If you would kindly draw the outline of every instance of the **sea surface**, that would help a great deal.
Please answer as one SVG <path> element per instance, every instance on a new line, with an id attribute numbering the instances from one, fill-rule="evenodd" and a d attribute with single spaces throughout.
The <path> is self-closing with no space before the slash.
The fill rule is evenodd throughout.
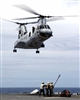
<path id="1" fill-rule="evenodd" d="M 22 87 L 18 88 L 0 88 L 0 94 L 4 94 L 17 93 L 23 93 L 21 94 L 25 93 L 29 94 L 31 92 L 36 89 L 40 90 L 39 89 L 39 87 L 29 87 L 25 88 L 27 87 L 21 88 Z M 80 88 L 56 88 L 58 87 L 54 88 L 54 92 L 62 92 L 63 90 L 67 90 L 71 92 L 69 93 L 79 93 L 80 95 Z"/>

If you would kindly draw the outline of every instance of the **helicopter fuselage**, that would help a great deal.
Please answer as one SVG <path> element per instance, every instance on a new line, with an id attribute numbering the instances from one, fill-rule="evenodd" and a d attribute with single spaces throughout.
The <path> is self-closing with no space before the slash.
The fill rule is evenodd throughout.
<path id="1" fill-rule="evenodd" d="M 43 25 L 45 26 L 39 25 L 41 26 L 37 26 L 37 28 L 32 27 L 35 29 L 32 29 L 32 32 L 28 32 L 28 33 L 22 30 L 20 30 L 24 32 L 20 34 L 19 32 L 19 38 L 18 39 L 14 44 L 14 48 L 18 48 L 27 49 L 38 49 L 42 47 L 46 47 L 45 46 L 43 42 L 48 39 L 52 36 L 52 32 L 49 26 L 47 25 Z M 25 27 L 24 25 L 23 27 Z"/>

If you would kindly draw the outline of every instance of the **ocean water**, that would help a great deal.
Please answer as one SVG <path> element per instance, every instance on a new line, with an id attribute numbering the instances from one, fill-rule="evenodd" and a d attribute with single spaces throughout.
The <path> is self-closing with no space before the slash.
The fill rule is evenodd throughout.
<path id="1" fill-rule="evenodd" d="M 15 93 L 28 93 L 28 94 L 34 90 L 37 89 L 39 90 L 39 87 L 29 87 L 25 88 L 27 87 L 23 88 L 19 87 L 21 88 L 0 88 L 0 94 L 4 94 Z M 80 88 L 54 88 L 54 92 L 62 92 L 64 90 L 68 90 L 72 93 L 80 93 Z"/>

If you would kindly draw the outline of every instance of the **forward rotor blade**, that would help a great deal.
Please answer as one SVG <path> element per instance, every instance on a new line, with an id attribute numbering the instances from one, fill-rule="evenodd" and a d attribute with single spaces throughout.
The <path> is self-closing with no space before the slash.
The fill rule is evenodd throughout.
<path id="1" fill-rule="evenodd" d="M 79 17 L 79 15 L 66 15 L 62 16 L 53 16 L 52 18 L 52 15 L 50 19 L 47 19 L 47 22 L 50 21 L 63 20 L 66 18 L 64 17 Z"/>
<path id="2" fill-rule="evenodd" d="M 61 16 L 53 16 L 52 18 L 48 19 L 46 19 L 47 22 L 50 21 L 62 20 L 65 19 Z"/>
<path id="3" fill-rule="evenodd" d="M 26 11 L 32 13 L 36 15 L 41 15 L 39 14 L 27 6 L 25 5 L 14 5 L 14 6 Z"/>
<path id="4" fill-rule="evenodd" d="M 79 15 L 63 15 L 60 17 L 79 17 Z"/>

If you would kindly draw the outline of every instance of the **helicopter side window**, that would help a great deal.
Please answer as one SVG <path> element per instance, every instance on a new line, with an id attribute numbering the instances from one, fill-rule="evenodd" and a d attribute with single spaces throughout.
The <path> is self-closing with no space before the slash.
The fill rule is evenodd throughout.
<path id="1" fill-rule="evenodd" d="M 38 27 L 37 25 L 37 29 L 40 29 L 39 25 Z"/>
<path id="2" fill-rule="evenodd" d="M 20 39 L 20 34 L 18 34 L 18 39 Z"/>
<path id="3" fill-rule="evenodd" d="M 35 27 L 32 27 L 32 31 L 34 34 L 35 28 Z"/>
<path id="4" fill-rule="evenodd" d="M 29 38 L 31 36 L 31 32 L 29 32 Z"/>
<path id="5" fill-rule="evenodd" d="M 19 30 L 19 34 L 21 34 L 21 30 Z"/>
<path id="6" fill-rule="evenodd" d="M 23 36 L 23 34 L 20 35 Z"/>
<path id="7" fill-rule="evenodd" d="M 24 32 L 24 36 L 26 33 L 27 32 Z"/>

